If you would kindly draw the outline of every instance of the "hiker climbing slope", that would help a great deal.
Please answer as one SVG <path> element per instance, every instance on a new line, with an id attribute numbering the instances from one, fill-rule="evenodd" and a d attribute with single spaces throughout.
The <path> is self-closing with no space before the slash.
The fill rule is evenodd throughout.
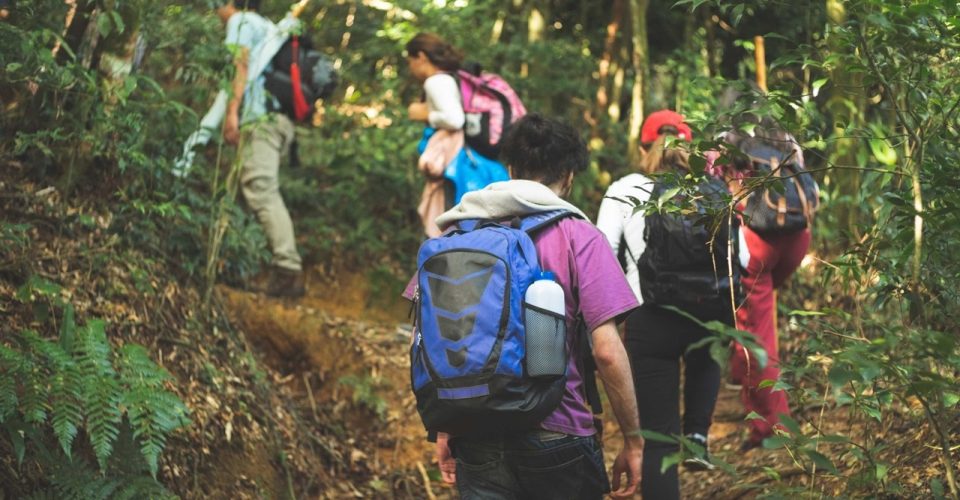
<path id="1" fill-rule="evenodd" d="M 463 56 L 460 51 L 435 34 L 419 33 L 407 42 L 404 52 L 411 76 L 423 85 L 423 100 L 408 105 L 408 115 L 411 120 L 425 122 L 427 126 L 420 144 L 421 155 L 417 166 L 427 179 L 418 209 L 427 237 L 434 237 L 441 234 L 433 219 L 457 202 L 464 193 L 484 187 L 489 183 L 508 179 L 506 169 L 496 161 L 495 148 L 484 148 L 482 152 L 487 156 L 478 153 L 477 147 L 489 146 L 488 142 L 471 142 L 471 133 L 477 130 L 490 130 L 475 126 L 478 122 L 477 114 L 465 115 L 465 97 L 470 99 L 469 103 L 484 101 L 476 88 L 478 77 L 462 70 Z M 510 122 L 502 123 L 498 134 L 507 128 Z M 485 123 L 489 124 L 492 120 L 488 115 Z"/>
<path id="2" fill-rule="evenodd" d="M 249 0 L 233 0 L 221 4 L 214 9 L 226 28 L 225 44 L 233 51 L 236 72 L 223 124 L 223 137 L 228 143 L 241 146 L 238 154 L 242 163 L 241 186 L 244 198 L 265 231 L 272 252 L 271 273 L 266 291 L 269 295 L 298 297 L 304 294 L 304 280 L 300 255 L 296 247 L 293 224 L 279 190 L 279 170 L 281 159 L 289 150 L 295 131 L 293 121 L 283 113 L 268 110 L 268 99 L 273 99 L 266 92 L 262 75 L 247 83 L 252 50 L 263 42 L 273 28 L 272 23 L 257 13 L 259 1 Z M 245 129 L 246 139 L 241 144 L 241 124 Z"/>
<path id="3" fill-rule="evenodd" d="M 436 220 L 448 232 L 422 244 L 416 291 L 408 289 L 407 296 L 415 299 L 418 313 L 412 355 L 412 384 L 426 430 L 440 433 L 437 442 L 438 460 L 446 482 L 456 482 L 461 498 L 600 499 L 610 489 L 592 404 L 600 402 L 590 384 L 596 367 L 624 437 L 624 447 L 613 464 L 613 497 L 629 498 L 638 486 L 642 445 L 628 359 L 615 325 L 637 304 L 602 234 L 586 220 L 581 211 L 561 198 L 571 188 L 574 175 L 588 167 L 588 154 L 584 142 L 571 126 L 533 113 L 517 121 L 505 137 L 502 154 L 514 178 L 465 195 L 459 204 Z M 545 355 L 527 343 L 533 327 L 527 315 L 535 311 L 542 322 L 546 313 L 523 303 L 534 276 L 560 284 L 566 312 L 549 324 L 558 325 L 567 357 L 562 375 L 531 376 L 531 357 Z"/>
<path id="4" fill-rule="evenodd" d="M 733 345 L 731 356 L 731 377 L 733 382 L 741 385 L 741 400 L 746 411 L 756 413 L 759 417 L 749 421 L 750 433 L 740 449 L 746 450 L 760 446 L 763 440 L 772 435 L 782 416 L 790 414 L 786 390 L 761 384 L 765 381 L 778 381 L 780 377 L 780 360 L 776 318 L 776 290 L 783 286 L 802 262 L 810 243 L 813 217 L 819 203 L 819 189 L 811 174 L 805 171 L 802 150 L 794 137 L 768 118 L 763 118 L 749 133 L 736 131 L 725 134 L 724 140 L 740 151 L 731 164 L 718 166 L 735 192 L 743 191 L 753 180 L 763 180 L 764 184 L 753 187 L 739 208 L 743 211 L 742 238 L 745 247 L 743 285 L 745 300 L 737 312 L 738 327 L 753 334 L 768 355 L 766 365 L 761 367 L 753 354 L 738 344 Z"/>
<path id="5" fill-rule="evenodd" d="M 634 211 L 635 203 L 655 199 L 677 187 L 675 175 L 686 175 L 690 171 L 687 151 L 676 144 L 667 145 L 667 137 L 675 137 L 680 143 L 692 140 L 691 130 L 679 114 L 669 110 L 653 112 L 644 122 L 641 132 L 643 155 L 640 165 L 641 172 L 629 175 L 611 185 L 602 203 L 598 217 L 598 226 L 621 256 L 630 283 L 642 304 L 627 318 L 625 340 L 633 372 L 642 428 L 668 436 L 683 436 L 687 442 L 702 448 L 702 452 L 688 457 L 683 464 L 692 469 L 710 469 L 707 440 L 720 383 L 720 367 L 710 356 L 709 345 L 690 350 L 690 346 L 710 336 L 710 331 L 666 306 L 676 307 L 704 322 L 716 320 L 733 325 L 730 285 L 727 275 L 727 237 L 731 229 L 723 223 L 715 234 L 699 218 L 710 210 L 725 206 L 726 187 L 722 181 L 708 176 L 699 181 L 696 193 L 688 195 L 695 210 L 693 217 L 669 212 Z M 661 470 L 662 459 L 680 450 L 680 443 L 649 440 L 644 450 L 642 492 L 647 499 L 676 499 L 680 497 L 677 465 Z M 681 359 L 683 368 L 684 414 L 680 416 Z"/>

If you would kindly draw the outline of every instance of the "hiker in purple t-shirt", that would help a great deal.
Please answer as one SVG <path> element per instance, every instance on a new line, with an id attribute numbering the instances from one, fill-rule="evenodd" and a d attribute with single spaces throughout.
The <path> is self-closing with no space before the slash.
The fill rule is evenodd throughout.
<path id="1" fill-rule="evenodd" d="M 629 363 L 616 326 L 638 304 L 605 238 L 590 222 L 577 218 L 565 218 L 532 236 L 542 268 L 553 271 L 566 299 L 567 347 L 570 353 L 565 392 L 559 407 L 533 430 L 503 435 L 438 435 L 438 459 L 445 482 L 456 482 L 461 498 L 468 499 L 490 498 L 599 499 L 610 489 L 594 416 L 587 404 L 586 374 L 581 370 L 582 362 L 592 355 L 577 343 L 577 318 L 581 316 L 593 343 L 592 357 L 624 436 L 624 447 L 613 464 L 613 498 L 631 497 L 639 484 L 643 444 Z M 575 173 L 585 170 L 589 157 L 583 141 L 571 126 L 531 113 L 514 124 L 505 138 L 501 155 L 515 180 L 491 184 L 486 189 L 468 193 L 457 206 L 436 219 L 441 229 L 465 219 L 501 220 L 560 208 L 582 215 L 581 211 L 559 197 L 568 192 Z"/>

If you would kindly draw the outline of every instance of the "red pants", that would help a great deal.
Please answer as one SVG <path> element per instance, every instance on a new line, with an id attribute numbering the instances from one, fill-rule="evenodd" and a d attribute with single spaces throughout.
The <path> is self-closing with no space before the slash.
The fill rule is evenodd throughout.
<path id="1" fill-rule="evenodd" d="M 738 344 L 734 344 L 731 360 L 731 376 L 734 381 L 742 384 L 741 400 L 747 412 L 755 412 L 763 418 L 750 420 L 750 441 L 756 443 L 771 435 L 773 427 L 778 424 L 780 414 L 789 414 L 786 392 L 769 387 L 757 388 L 763 380 L 778 380 L 780 375 L 778 344 L 775 315 L 776 302 L 774 293 L 799 266 L 807 251 L 811 237 L 809 229 L 789 234 L 760 236 L 744 225 L 742 234 L 750 254 L 749 262 L 741 280 L 746 300 L 737 313 L 738 328 L 753 333 L 768 355 L 767 365 L 761 369 L 753 356 Z"/>

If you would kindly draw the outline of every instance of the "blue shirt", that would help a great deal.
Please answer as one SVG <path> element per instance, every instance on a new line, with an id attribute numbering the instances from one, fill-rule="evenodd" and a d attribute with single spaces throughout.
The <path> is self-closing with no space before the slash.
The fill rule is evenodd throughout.
<path id="1" fill-rule="evenodd" d="M 255 12 L 249 11 L 241 11 L 232 15 L 227 22 L 225 42 L 226 46 L 232 50 L 247 48 L 253 57 L 254 48 L 264 41 L 268 34 L 273 23 Z M 246 86 L 241 110 L 240 119 L 241 124 L 251 122 L 267 113 L 267 94 L 264 88 L 264 75 L 260 75 Z M 253 66 L 253 61 L 248 59 L 248 66 Z"/>

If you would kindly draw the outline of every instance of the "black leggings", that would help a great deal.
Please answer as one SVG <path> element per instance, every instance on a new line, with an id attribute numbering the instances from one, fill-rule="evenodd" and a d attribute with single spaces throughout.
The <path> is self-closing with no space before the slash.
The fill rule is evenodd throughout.
<path id="1" fill-rule="evenodd" d="M 720 367 L 709 355 L 709 345 L 687 353 L 688 346 L 710 335 L 709 331 L 677 313 L 652 305 L 644 304 L 630 315 L 626 324 L 626 348 L 630 357 L 640 417 L 641 428 L 668 435 L 698 433 L 707 437 L 720 383 Z M 672 466 L 665 473 L 660 473 L 662 458 L 679 450 L 678 443 L 664 443 L 646 438 L 644 451 L 641 489 L 644 498 L 650 500 L 679 499 L 678 467 Z M 679 403 L 680 358 L 684 360 L 684 412 L 681 426 Z M 730 323 L 726 318 L 701 317 L 701 321 L 718 320 Z"/>

